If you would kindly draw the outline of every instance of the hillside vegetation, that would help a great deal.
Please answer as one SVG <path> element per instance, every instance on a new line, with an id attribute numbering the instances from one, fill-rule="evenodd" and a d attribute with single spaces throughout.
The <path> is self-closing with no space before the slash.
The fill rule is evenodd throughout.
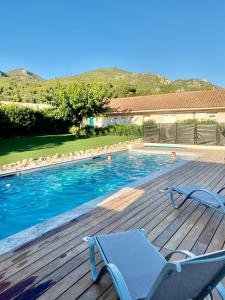
<path id="1" fill-rule="evenodd" d="M 49 102 L 52 94 L 58 82 L 65 85 L 72 82 L 85 82 L 96 81 L 103 85 L 108 91 L 110 97 L 127 97 L 137 95 L 147 95 L 165 93 L 189 91 L 210 90 L 217 88 L 215 85 L 205 80 L 194 79 L 184 80 L 180 79 L 176 80 L 170 80 L 162 76 L 148 73 L 140 73 L 130 72 L 115 68 L 107 68 L 99 69 L 77 75 L 47 80 L 45 80 L 33 73 L 22 68 L 19 68 L 8 72 L 0 71 L 0 100 L 39 103 Z"/>

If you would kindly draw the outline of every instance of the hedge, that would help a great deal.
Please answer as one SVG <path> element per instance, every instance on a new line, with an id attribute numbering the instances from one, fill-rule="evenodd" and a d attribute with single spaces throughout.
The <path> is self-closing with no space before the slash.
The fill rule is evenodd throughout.
<path id="1" fill-rule="evenodd" d="M 12 104 L 14 105 L 0 105 L 0 137 L 27 136 L 31 135 L 54 134 L 64 134 L 68 133 L 77 134 L 77 128 L 70 123 L 63 120 L 55 117 L 53 112 L 51 109 L 37 110 L 33 110 L 33 109 Z M 116 125 L 105 127 L 98 127 L 94 128 L 89 126 L 85 126 L 79 130 L 79 134 L 84 136 L 107 135 L 113 135 L 138 137 L 143 136 L 143 127 L 134 124 L 128 125 L 122 125 L 116 124 Z"/>
<path id="2" fill-rule="evenodd" d="M 3 137 L 24 136 L 29 135 L 48 134 L 52 134 L 69 133 L 68 129 L 71 124 L 60 119 L 56 119 L 49 109 L 39 111 L 17 105 L 0 105 L 0 136 Z"/>
<path id="3" fill-rule="evenodd" d="M 121 124 L 118 124 L 114 125 L 106 127 L 96 127 L 84 126 L 80 131 L 80 135 L 90 136 L 97 135 L 108 135 L 125 136 L 142 137 L 143 135 L 143 126 L 135 125 L 137 124 L 125 125 Z M 75 131 L 70 129 L 70 132 L 73 133 Z"/>

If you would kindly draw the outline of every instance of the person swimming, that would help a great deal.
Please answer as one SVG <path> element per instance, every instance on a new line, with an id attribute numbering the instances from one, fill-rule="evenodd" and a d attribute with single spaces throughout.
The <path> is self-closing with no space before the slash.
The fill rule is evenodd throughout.
<path id="1" fill-rule="evenodd" d="M 170 158 L 172 161 L 176 161 L 176 153 L 175 151 L 171 152 L 170 157 Z"/>
<path id="2" fill-rule="evenodd" d="M 107 158 L 101 161 L 96 162 L 96 164 L 100 164 L 111 163 L 112 161 L 112 155 L 108 155 Z"/>
<path id="3" fill-rule="evenodd" d="M 107 159 L 108 161 L 112 161 L 112 155 L 108 155 Z"/>
<path id="4" fill-rule="evenodd" d="M 112 161 L 112 156 L 113 155 L 109 154 L 106 159 L 98 161 L 93 163 L 91 161 L 91 163 L 86 165 L 88 168 L 93 167 L 96 165 L 103 165 L 107 163 L 111 163 Z"/>

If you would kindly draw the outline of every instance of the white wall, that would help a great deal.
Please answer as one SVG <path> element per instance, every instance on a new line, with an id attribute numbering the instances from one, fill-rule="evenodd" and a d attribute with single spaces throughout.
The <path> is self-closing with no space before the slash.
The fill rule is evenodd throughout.
<path id="1" fill-rule="evenodd" d="M 150 120 L 154 120 L 157 123 L 173 123 L 185 120 L 185 119 L 189 119 L 194 118 L 194 114 L 192 113 L 185 113 L 183 114 L 153 114 L 148 116 L 144 116 L 144 121 Z"/>
<path id="2" fill-rule="evenodd" d="M 210 112 L 212 113 L 198 112 L 194 113 L 190 112 L 191 113 L 159 114 L 140 115 L 128 116 L 121 116 L 107 117 L 103 117 L 95 118 L 95 126 L 100 127 L 117 124 L 133 124 L 142 125 L 144 120 L 145 121 L 149 120 L 153 120 L 157 123 L 173 123 L 195 118 L 198 119 L 211 119 L 215 120 L 220 123 L 225 123 L 225 112 Z"/>
<path id="3" fill-rule="evenodd" d="M 120 124 L 124 124 L 128 125 L 129 124 L 133 124 L 142 125 L 143 123 L 143 117 L 142 115 L 138 115 L 136 116 L 124 116 L 106 117 L 101 117 L 95 118 L 94 122 L 95 126 L 100 127 L 105 127 L 111 125 Z"/>

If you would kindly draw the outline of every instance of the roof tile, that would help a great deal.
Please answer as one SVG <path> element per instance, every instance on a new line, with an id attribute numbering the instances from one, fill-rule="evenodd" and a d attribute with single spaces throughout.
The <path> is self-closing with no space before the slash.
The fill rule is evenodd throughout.
<path id="1" fill-rule="evenodd" d="M 158 95 L 140 96 L 135 97 L 121 98 L 111 99 L 110 103 L 109 105 L 114 112 L 123 113 L 133 112 L 138 111 L 177 110 L 188 110 L 195 109 L 220 108 L 225 108 L 225 89 L 215 89 L 217 90 L 203 91 L 198 91 L 178 93 L 162 94 Z"/>

